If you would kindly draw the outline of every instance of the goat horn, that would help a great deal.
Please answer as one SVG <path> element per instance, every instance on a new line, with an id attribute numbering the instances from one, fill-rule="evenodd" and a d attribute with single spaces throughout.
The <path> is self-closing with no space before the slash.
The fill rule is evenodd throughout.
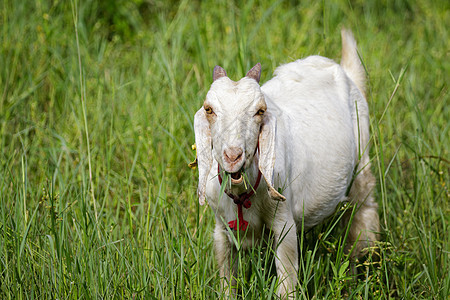
<path id="1" fill-rule="evenodd" d="M 247 72 L 246 77 L 247 77 L 251 78 L 255 80 L 259 83 L 260 79 L 261 71 L 261 64 L 259 63 L 257 63 L 254 67 Z"/>
<path id="2" fill-rule="evenodd" d="M 223 77 L 227 76 L 227 74 L 225 70 L 221 67 L 217 65 L 214 67 L 213 74 L 213 81 L 215 81 L 220 78 Z"/>

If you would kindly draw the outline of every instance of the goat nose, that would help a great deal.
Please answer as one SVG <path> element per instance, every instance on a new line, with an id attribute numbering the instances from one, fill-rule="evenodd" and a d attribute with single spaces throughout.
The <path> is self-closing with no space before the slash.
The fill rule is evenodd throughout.
<path id="1" fill-rule="evenodd" d="M 225 159 L 230 163 L 232 163 L 238 161 L 242 156 L 243 152 L 242 148 L 234 147 L 228 147 L 224 152 Z"/>

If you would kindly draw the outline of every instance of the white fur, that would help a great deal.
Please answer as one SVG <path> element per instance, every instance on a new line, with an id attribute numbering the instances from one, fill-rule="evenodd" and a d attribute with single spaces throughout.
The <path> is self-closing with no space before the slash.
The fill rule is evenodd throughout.
<path id="1" fill-rule="evenodd" d="M 216 256 L 225 285 L 234 284 L 235 264 L 232 257 L 237 248 L 233 241 L 226 222 L 236 219 L 236 206 L 226 194 L 220 195 L 220 187 L 217 176 L 219 164 L 222 170 L 232 173 L 244 168 L 251 184 L 255 183 L 259 169 L 265 177 L 251 199 L 252 207 L 243 210 L 244 219 L 250 223 L 246 234 L 240 233 L 242 249 L 247 249 L 260 238 L 264 227 L 270 229 L 274 236 L 277 272 L 281 283 L 278 291 L 281 296 L 292 295 L 296 285 L 298 266 L 297 233 L 302 227 L 302 217 L 306 229 L 316 225 L 332 214 L 340 202 L 349 201 L 359 204 L 350 231 L 350 242 L 359 241 L 354 255 L 360 255 L 367 242 L 374 241 L 379 227 L 378 222 L 377 206 L 371 193 L 375 181 L 370 171 L 369 148 L 369 123 L 368 108 L 364 95 L 364 73 L 356 51 L 356 43 L 350 31 L 343 31 L 343 59 L 342 66 L 325 57 L 313 56 L 280 66 L 274 72 L 275 76 L 260 88 L 257 64 L 241 81 L 235 82 L 226 77 L 226 72 L 218 66 L 214 71 L 214 81 L 207 95 L 204 106 L 197 112 L 194 123 L 198 153 L 199 173 L 199 197 L 201 205 L 207 199 L 216 216 L 215 240 Z M 242 157 L 231 162 L 225 155 L 229 149 L 240 149 L 243 153 Z M 228 188 L 234 195 L 245 191 L 245 185 L 239 184 Z M 348 198 L 346 192 L 351 182 L 356 169 L 357 173 Z M 267 109 L 261 117 L 256 113 L 262 107 Z M 212 109 L 213 114 L 206 114 L 205 107 Z M 259 139 L 259 151 L 255 153 Z"/>

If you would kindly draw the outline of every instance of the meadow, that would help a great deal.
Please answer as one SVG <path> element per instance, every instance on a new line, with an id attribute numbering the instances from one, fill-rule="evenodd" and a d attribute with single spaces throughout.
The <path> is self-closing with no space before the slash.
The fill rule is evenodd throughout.
<path id="1" fill-rule="evenodd" d="M 448 85 L 450 70 L 450 2 L 421 0 L 345 1 L 193 1 L 181 0 L 25 1 L 3 0 L 0 4 L 0 299 L 222 299 L 218 271 L 213 252 L 214 215 L 209 207 L 199 206 L 196 191 L 198 175 L 186 165 L 195 158 L 193 123 L 194 114 L 200 107 L 212 81 L 212 68 L 219 63 L 235 81 L 259 61 L 262 65 L 261 84 L 268 80 L 277 66 L 308 55 L 319 54 L 339 61 L 341 48 L 340 29 L 344 26 L 353 30 L 368 77 L 368 101 L 371 113 L 372 149 L 372 167 L 377 180 L 375 195 L 378 200 L 381 226 L 380 241 L 365 260 L 358 262 L 359 275 L 353 278 L 349 272 L 349 259 L 343 251 L 346 229 L 339 226 L 339 211 L 324 224 L 301 236 L 298 299 L 448 299 L 450 286 L 449 266 L 450 166 L 449 102 Z M 271 269 L 270 252 L 262 245 L 240 260 L 240 296 L 244 299 L 276 299 L 277 280 Z"/>

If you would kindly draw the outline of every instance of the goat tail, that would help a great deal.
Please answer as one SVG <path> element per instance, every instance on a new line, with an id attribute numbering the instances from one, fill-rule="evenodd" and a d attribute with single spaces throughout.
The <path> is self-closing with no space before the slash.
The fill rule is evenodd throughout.
<path id="1" fill-rule="evenodd" d="M 351 30 L 343 29 L 341 30 L 342 44 L 342 58 L 340 64 L 350 78 L 356 85 L 361 92 L 365 95 L 366 78 L 365 74 L 365 70 L 362 64 L 357 51 L 357 46 L 356 41 Z"/>

